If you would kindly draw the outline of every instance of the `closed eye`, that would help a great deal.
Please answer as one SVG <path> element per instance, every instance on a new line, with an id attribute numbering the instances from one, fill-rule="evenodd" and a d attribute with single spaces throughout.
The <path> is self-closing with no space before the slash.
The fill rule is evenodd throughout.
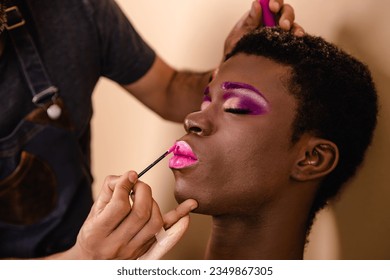
<path id="1" fill-rule="evenodd" d="M 251 111 L 247 109 L 237 108 L 227 108 L 223 110 L 225 111 L 225 112 L 234 114 L 238 114 L 242 115 L 247 114 L 251 114 Z"/>
<path id="2" fill-rule="evenodd" d="M 257 100 L 249 96 L 241 95 L 237 96 L 233 93 L 227 93 L 223 96 L 226 100 L 223 105 L 224 111 L 228 113 L 244 115 L 245 114 L 253 115 L 257 115 L 265 113 L 268 109 L 261 103 L 257 102 Z"/>

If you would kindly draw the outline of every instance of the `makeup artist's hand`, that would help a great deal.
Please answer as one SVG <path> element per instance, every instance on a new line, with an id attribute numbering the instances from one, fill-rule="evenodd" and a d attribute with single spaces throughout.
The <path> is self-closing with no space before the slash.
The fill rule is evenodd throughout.
<path id="1" fill-rule="evenodd" d="M 75 246 L 69 250 L 67 258 L 76 259 L 136 259 L 147 251 L 156 240 L 155 234 L 159 232 L 164 224 L 158 205 L 153 199 L 150 187 L 146 184 L 137 180 L 137 175 L 134 171 L 130 171 L 121 176 L 111 176 L 107 177 L 100 193 L 79 233 Z M 130 192 L 133 203 L 130 203 Z"/>
<path id="2" fill-rule="evenodd" d="M 164 226 L 158 234 L 156 234 L 156 241 L 150 249 L 143 255 L 138 259 L 145 260 L 154 260 L 161 259 L 167 252 L 171 250 L 182 237 L 188 228 L 189 222 L 189 212 L 195 209 L 198 205 L 196 201 L 192 199 L 188 199 L 179 205 L 173 210 L 164 215 Z"/>
<path id="3" fill-rule="evenodd" d="M 228 54 L 233 48 L 240 38 L 245 34 L 261 26 L 262 19 L 261 8 L 258 0 L 254 0 L 251 7 L 250 11 L 243 15 L 243 17 L 238 21 L 229 34 L 225 42 L 224 51 L 224 55 Z M 294 22 L 295 18 L 294 10 L 290 4 L 284 4 L 284 0 L 270 0 L 269 5 L 271 11 L 276 15 L 277 23 L 281 28 L 286 30 L 290 30 L 297 36 L 304 36 L 304 29 L 298 24 Z"/>

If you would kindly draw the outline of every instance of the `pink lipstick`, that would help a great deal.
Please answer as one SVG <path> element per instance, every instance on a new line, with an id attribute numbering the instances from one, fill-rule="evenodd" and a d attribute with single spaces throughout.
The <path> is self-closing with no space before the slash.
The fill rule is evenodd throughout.
<path id="1" fill-rule="evenodd" d="M 174 156 L 170 159 L 169 163 L 169 167 L 173 169 L 182 169 L 193 165 L 197 163 L 198 159 L 194 152 L 192 150 L 188 143 L 184 141 L 180 141 L 176 142 L 175 147 L 173 151 Z"/>

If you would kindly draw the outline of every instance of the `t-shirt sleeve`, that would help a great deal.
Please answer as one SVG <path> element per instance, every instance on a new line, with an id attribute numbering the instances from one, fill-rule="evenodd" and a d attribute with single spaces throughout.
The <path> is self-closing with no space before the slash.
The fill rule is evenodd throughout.
<path id="1" fill-rule="evenodd" d="M 141 78 L 150 68 L 155 60 L 156 54 L 146 42 L 140 36 L 114 0 L 88 0 L 90 5 L 89 10 L 97 30 L 98 39 L 100 44 L 100 51 L 102 75 L 123 85 L 129 84 Z"/>

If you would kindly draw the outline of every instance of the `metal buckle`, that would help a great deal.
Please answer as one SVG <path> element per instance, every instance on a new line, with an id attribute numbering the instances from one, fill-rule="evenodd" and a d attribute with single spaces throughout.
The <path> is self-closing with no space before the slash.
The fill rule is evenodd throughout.
<path id="1" fill-rule="evenodd" d="M 58 92 L 58 88 L 54 87 L 55 86 L 51 86 L 46 89 L 40 92 L 33 96 L 32 101 L 34 104 L 39 105 L 41 104 L 41 101 L 46 101 L 49 99 L 52 99 L 56 97 Z M 44 103 L 46 102 L 42 102 Z"/>
<path id="2" fill-rule="evenodd" d="M 10 7 L 5 10 L 6 18 L 5 28 L 8 30 L 12 30 L 19 27 L 24 25 L 25 24 L 25 20 L 23 19 L 19 10 L 17 6 L 14 6 Z M 15 13 L 16 18 L 20 19 L 19 20 L 19 22 L 11 23 L 11 25 L 9 25 L 9 14 L 12 14 L 10 13 Z"/>

